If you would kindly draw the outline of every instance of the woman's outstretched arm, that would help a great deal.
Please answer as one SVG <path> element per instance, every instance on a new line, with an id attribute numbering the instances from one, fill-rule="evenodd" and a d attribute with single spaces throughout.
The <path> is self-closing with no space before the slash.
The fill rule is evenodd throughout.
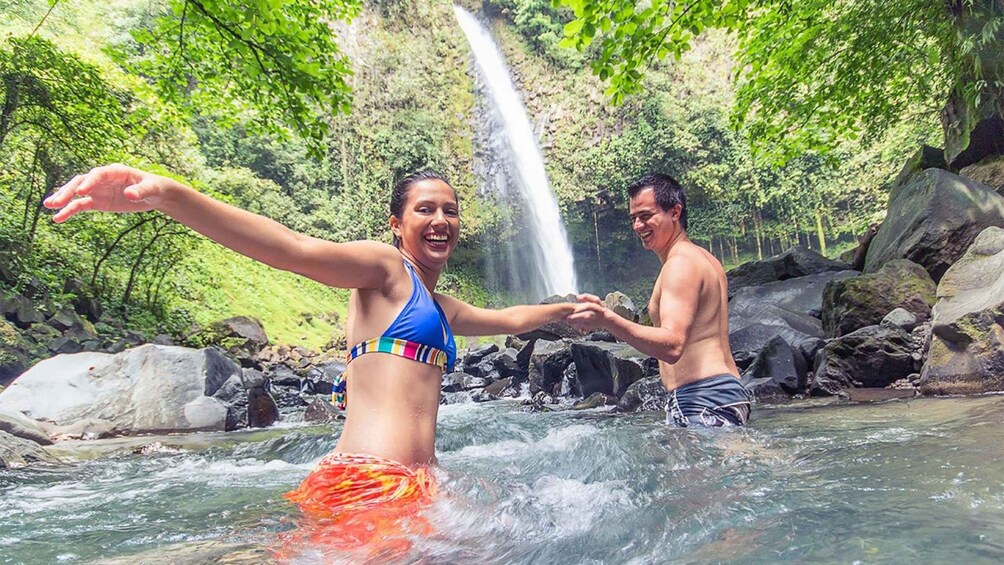
<path id="1" fill-rule="evenodd" d="M 457 335 L 470 336 L 517 334 L 535 329 L 546 323 L 564 319 L 582 309 L 581 305 L 574 303 L 564 303 L 529 305 L 519 305 L 498 310 L 475 307 L 460 300 L 446 295 L 437 294 L 437 299 L 449 318 L 452 331 Z"/>
<path id="2" fill-rule="evenodd" d="M 228 248 L 279 269 L 295 272 L 330 286 L 345 288 L 379 288 L 387 279 L 391 269 L 400 261 L 400 254 L 390 245 L 369 241 L 334 243 L 300 234 L 272 220 L 223 203 L 171 179 L 122 165 L 108 165 L 75 177 L 46 200 L 45 207 L 59 210 L 54 217 L 55 222 L 62 222 L 83 211 L 134 212 L 157 210 Z"/>

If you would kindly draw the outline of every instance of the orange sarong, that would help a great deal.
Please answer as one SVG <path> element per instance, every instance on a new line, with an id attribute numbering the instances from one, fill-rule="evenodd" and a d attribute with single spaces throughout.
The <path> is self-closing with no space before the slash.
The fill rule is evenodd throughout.
<path id="1" fill-rule="evenodd" d="M 368 546 L 370 550 L 398 552 L 406 550 L 410 545 L 405 538 L 409 535 L 428 535 L 433 530 L 418 513 L 431 504 L 438 490 L 435 479 L 429 470 L 423 466 L 413 469 L 398 462 L 372 455 L 332 453 L 323 458 L 297 489 L 285 494 L 285 498 L 297 504 L 306 515 L 297 531 L 286 542 L 305 543 L 318 548 L 359 549 Z M 386 547 L 389 540 L 398 540 L 392 547 Z"/>

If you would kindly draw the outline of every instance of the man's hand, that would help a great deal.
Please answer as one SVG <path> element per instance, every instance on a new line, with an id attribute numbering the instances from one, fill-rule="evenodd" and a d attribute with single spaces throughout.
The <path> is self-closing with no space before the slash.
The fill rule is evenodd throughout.
<path id="1" fill-rule="evenodd" d="M 142 212 L 155 209 L 163 200 L 168 186 L 173 182 L 169 179 L 122 165 L 115 164 L 96 168 L 85 174 L 76 176 L 44 201 L 45 207 L 59 210 L 52 219 L 58 223 L 63 222 L 79 212 L 88 211 L 129 212 Z"/>
<path id="2" fill-rule="evenodd" d="M 568 323 L 580 331 L 587 332 L 604 328 L 603 324 L 606 318 L 607 310 L 602 301 L 597 296 L 590 294 L 581 294 L 576 297 L 579 301 L 575 306 L 575 310 L 565 319 Z"/>

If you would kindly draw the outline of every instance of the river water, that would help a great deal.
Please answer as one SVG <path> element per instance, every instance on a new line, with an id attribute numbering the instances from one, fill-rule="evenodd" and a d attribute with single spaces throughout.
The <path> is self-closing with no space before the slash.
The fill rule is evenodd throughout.
<path id="1" fill-rule="evenodd" d="M 756 408 L 752 427 L 744 430 L 683 430 L 664 427 L 661 414 L 613 415 L 598 411 L 526 413 L 517 401 L 443 406 L 438 437 L 440 497 L 423 515 L 429 531 L 421 535 L 402 533 L 393 550 L 366 548 L 346 552 L 305 540 L 300 513 L 282 498 L 336 442 L 331 427 L 290 426 L 260 431 L 62 443 L 56 452 L 72 461 L 64 468 L 0 471 L 0 563 L 255 563 L 282 560 L 295 563 L 374 561 L 441 563 L 765 563 L 788 562 L 863 563 L 1002 563 L 1004 552 L 1004 395 L 961 399 L 921 399 L 866 405 L 836 404 Z"/>

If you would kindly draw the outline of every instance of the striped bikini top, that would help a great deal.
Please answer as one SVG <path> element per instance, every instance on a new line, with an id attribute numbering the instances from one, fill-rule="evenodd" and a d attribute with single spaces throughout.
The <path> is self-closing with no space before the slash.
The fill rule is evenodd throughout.
<path id="1" fill-rule="evenodd" d="M 411 264 L 406 261 L 404 263 L 413 283 L 413 291 L 407 303 L 397 317 L 381 336 L 357 344 L 349 350 L 348 358 L 349 362 L 363 354 L 376 352 L 387 353 L 438 366 L 445 372 L 452 371 L 456 358 L 457 350 L 454 337 L 445 314 L 418 276 Z M 345 402 L 344 390 L 345 386 L 344 378 L 338 378 L 335 384 L 334 399 L 340 408 L 344 408 Z"/>

